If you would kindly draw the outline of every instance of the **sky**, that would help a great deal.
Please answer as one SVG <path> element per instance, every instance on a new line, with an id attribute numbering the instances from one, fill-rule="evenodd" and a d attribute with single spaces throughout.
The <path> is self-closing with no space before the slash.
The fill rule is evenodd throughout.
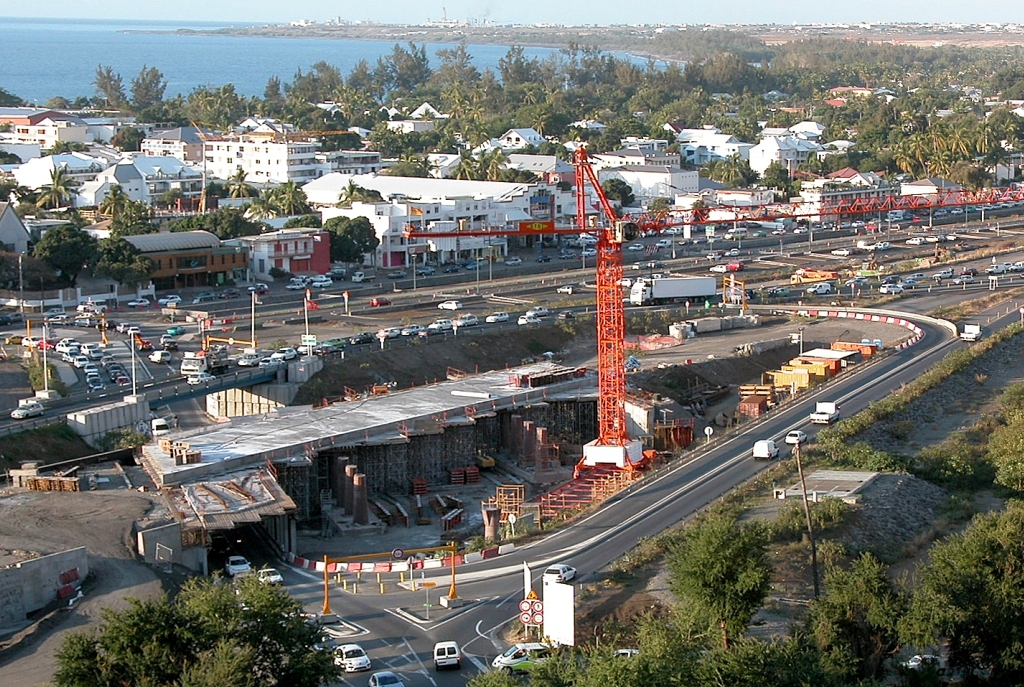
<path id="1" fill-rule="evenodd" d="M 669 23 L 673 24 L 742 23 L 921 22 L 1024 23 L 1024 4 L 1014 0 L 895 0 L 864 0 L 842 3 L 813 0 L 787 0 L 783 2 L 740 0 L 719 0 L 715 2 L 640 0 L 624 3 L 619 0 L 591 0 L 587 3 L 569 1 L 553 3 L 548 0 L 519 0 L 515 2 L 488 0 L 390 0 L 385 3 L 315 0 L 305 0 L 300 7 L 277 0 L 177 0 L 171 3 L 143 3 L 136 0 L 105 0 L 101 3 L 83 3 L 79 0 L 50 0 L 44 3 L 18 3 L 11 0 L 0 0 L 0 17 L 39 17 L 203 21 L 242 23 L 278 23 L 304 19 L 320 21 L 334 17 L 390 23 L 419 23 L 442 17 L 443 7 L 449 19 L 489 20 L 500 23 L 611 24 Z"/>

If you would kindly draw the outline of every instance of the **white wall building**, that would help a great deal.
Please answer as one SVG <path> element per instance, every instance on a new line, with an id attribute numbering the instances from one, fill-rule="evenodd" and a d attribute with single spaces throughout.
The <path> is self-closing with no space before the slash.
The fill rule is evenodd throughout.
<path id="1" fill-rule="evenodd" d="M 749 165 L 756 172 L 763 175 L 766 169 L 774 162 L 778 163 L 792 175 L 800 165 L 806 162 L 810 156 L 818 154 L 823 148 L 819 144 L 791 135 L 784 136 L 768 136 L 749 150 Z"/>
<path id="2" fill-rule="evenodd" d="M 436 126 L 434 120 L 424 119 L 409 119 L 407 120 L 393 120 L 386 122 L 386 126 L 390 130 L 398 133 L 405 134 L 416 132 L 427 132 L 435 130 Z"/>
<path id="3" fill-rule="evenodd" d="M 675 127 L 666 123 L 665 128 L 676 133 L 676 140 L 679 144 L 682 160 L 689 164 L 696 166 L 702 166 L 713 160 L 725 160 L 737 155 L 742 160 L 748 160 L 750 150 L 755 144 L 742 142 L 733 135 L 722 133 L 720 129 L 711 125 L 698 129 L 688 129 Z"/>
<path id="4" fill-rule="evenodd" d="M 140 151 L 145 155 L 161 157 L 166 156 L 174 157 L 186 163 L 201 165 L 203 160 L 203 141 L 197 128 L 190 126 L 188 127 L 180 127 L 155 133 L 142 140 Z M 213 134 L 203 133 L 208 136 Z"/>
<path id="5" fill-rule="evenodd" d="M 179 191 L 184 200 L 197 199 L 201 194 L 203 177 L 201 169 L 191 167 L 175 157 L 157 157 L 140 155 L 133 158 L 125 159 L 101 172 L 95 179 L 82 184 L 78 190 L 76 206 L 91 206 L 101 204 L 113 185 L 119 185 L 130 200 L 151 205 L 164 194 L 173 191 Z"/>
<path id="6" fill-rule="evenodd" d="M 610 153 L 595 154 L 591 158 L 598 169 L 605 168 L 629 166 L 654 166 L 679 168 L 681 163 L 680 153 L 672 153 L 667 151 L 649 150 L 634 148 L 624 148 Z"/>
<path id="7" fill-rule="evenodd" d="M 50 184 L 53 171 L 58 168 L 63 169 L 65 173 L 72 182 L 79 184 L 95 179 L 101 172 L 109 166 L 107 160 L 76 152 L 35 158 L 13 169 L 13 175 L 19 184 L 33 190 L 41 188 Z"/>
<path id="8" fill-rule="evenodd" d="M 0 247 L 9 252 L 26 253 L 31 236 L 25 225 L 15 211 L 13 204 L 6 202 L 0 202 Z"/>
<path id="9" fill-rule="evenodd" d="M 204 153 L 207 175 L 226 181 L 240 169 L 246 172 L 248 183 L 284 183 L 290 181 L 303 183 L 317 177 L 322 170 L 316 158 L 320 144 L 312 141 L 300 141 L 278 142 L 264 138 L 244 136 L 207 140 L 204 144 Z"/>
<path id="10" fill-rule="evenodd" d="M 538 132 L 532 128 L 515 128 L 509 130 L 504 134 L 498 138 L 498 140 L 503 150 L 517 150 L 531 146 L 539 146 L 547 140 Z"/>
<path id="11" fill-rule="evenodd" d="M 660 197 L 673 198 L 677 194 L 697 193 L 699 189 L 699 172 L 664 166 L 643 166 L 636 165 L 601 169 L 597 175 L 602 183 L 609 179 L 620 179 L 631 187 L 636 198 L 642 201 Z"/>
<path id="12" fill-rule="evenodd" d="M 320 167 L 318 176 L 335 172 L 344 174 L 355 175 L 378 173 L 382 168 L 380 152 L 365 150 L 337 150 L 339 151 L 320 152 L 316 153 L 316 159 Z"/>

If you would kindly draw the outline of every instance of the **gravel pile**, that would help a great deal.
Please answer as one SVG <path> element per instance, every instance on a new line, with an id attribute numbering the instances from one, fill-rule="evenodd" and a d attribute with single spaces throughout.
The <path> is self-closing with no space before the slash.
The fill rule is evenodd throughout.
<path id="1" fill-rule="evenodd" d="M 912 541 L 920 534 L 933 527 L 940 516 L 947 497 L 944 490 L 928 482 L 909 475 L 897 474 L 880 474 L 862 493 L 862 500 L 840 538 L 856 551 L 870 550 L 884 560 L 892 560 L 906 544 Z"/>

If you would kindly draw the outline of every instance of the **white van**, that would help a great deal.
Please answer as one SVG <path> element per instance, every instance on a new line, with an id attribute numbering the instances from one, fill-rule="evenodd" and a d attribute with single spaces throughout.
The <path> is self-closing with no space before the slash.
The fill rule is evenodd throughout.
<path id="1" fill-rule="evenodd" d="M 155 418 L 151 420 L 151 431 L 153 438 L 166 435 L 170 433 L 171 429 L 167 421 L 162 418 Z"/>
<path id="2" fill-rule="evenodd" d="M 461 669 L 461 651 L 458 644 L 453 641 L 443 641 L 435 644 L 433 650 L 433 654 L 435 670 L 439 671 L 445 668 Z"/>
<path id="3" fill-rule="evenodd" d="M 753 458 L 759 460 L 771 460 L 779 457 L 779 448 L 774 440 L 758 440 L 753 444 L 752 454 Z"/>
<path id="4" fill-rule="evenodd" d="M 833 291 L 831 283 L 827 282 L 820 282 L 811 285 L 806 288 L 805 293 L 812 295 L 827 295 L 832 293 Z"/>
<path id="5" fill-rule="evenodd" d="M 366 280 L 365 273 L 361 271 L 357 271 L 353 273 L 351 280 L 355 283 L 360 283 Z"/>

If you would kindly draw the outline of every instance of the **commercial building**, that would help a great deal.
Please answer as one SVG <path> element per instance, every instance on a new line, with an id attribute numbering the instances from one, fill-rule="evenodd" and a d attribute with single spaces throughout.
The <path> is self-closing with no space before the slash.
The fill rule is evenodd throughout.
<path id="1" fill-rule="evenodd" d="M 249 267 L 249 249 L 243 244 L 223 244 L 217 236 L 205 231 L 191 231 L 127 236 L 126 240 L 154 262 L 154 268 L 151 278 L 155 288 L 171 290 L 196 286 L 212 286 L 247 280 Z"/>
<path id="2" fill-rule="evenodd" d="M 213 135 L 199 131 L 196 127 L 180 127 L 152 134 L 142 141 L 140 149 L 143 155 L 161 157 L 170 156 L 189 164 L 201 166 L 203 161 L 203 136 Z"/>
<path id="3" fill-rule="evenodd" d="M 225 243 L 239 243 L 247 246 L 252 276 L 257 279 L 267 280 L 271 279 L 270 270 L 276 268 L 298 275 L 324 274 L 330 270 L 330 237 L 327 231 L 316 229 L 296 228 L 264 233 L 257 236 L 241 237 Z"/>
<path id="4" fill-rule="evenodd" d="M 8 124 L 15 142 L 39 144 L 42 149 L 49 149 L 60 143 L 86 143 L 92 141 L 86 122 L 79 117 L 52 110 L 24 107 L 0 107 L 0 124 Z"/>
<path id="5" fill-rule="evenodd" d="M 883 199 L 897 194 L 896 188 L 877 175 L 871 172 L 860 172 L 851 168 L 845 168 L 822 178 L 802 182 L 799 194 L 803 205 L 803 212 L 810 215 L 817 215 L 820 221 L 828 222 L 841 221 L 840 217 L 830 214 L 823 214 L 823 209 L 843 203 Z"/>
<path id="6" fill-rule="evenodd" d="M 248 182 L 253 184 L 294 182 L 301 183 L 314 179 L 322 173 L 317 157 L 319 143 L 315 141 L 275 141 L 265 137 L 249 135 L 237 135 L 206 140 L 203 147 L 206 171 L 209 176 L 226 181 L 240 170 L 245 172 Z"/>

